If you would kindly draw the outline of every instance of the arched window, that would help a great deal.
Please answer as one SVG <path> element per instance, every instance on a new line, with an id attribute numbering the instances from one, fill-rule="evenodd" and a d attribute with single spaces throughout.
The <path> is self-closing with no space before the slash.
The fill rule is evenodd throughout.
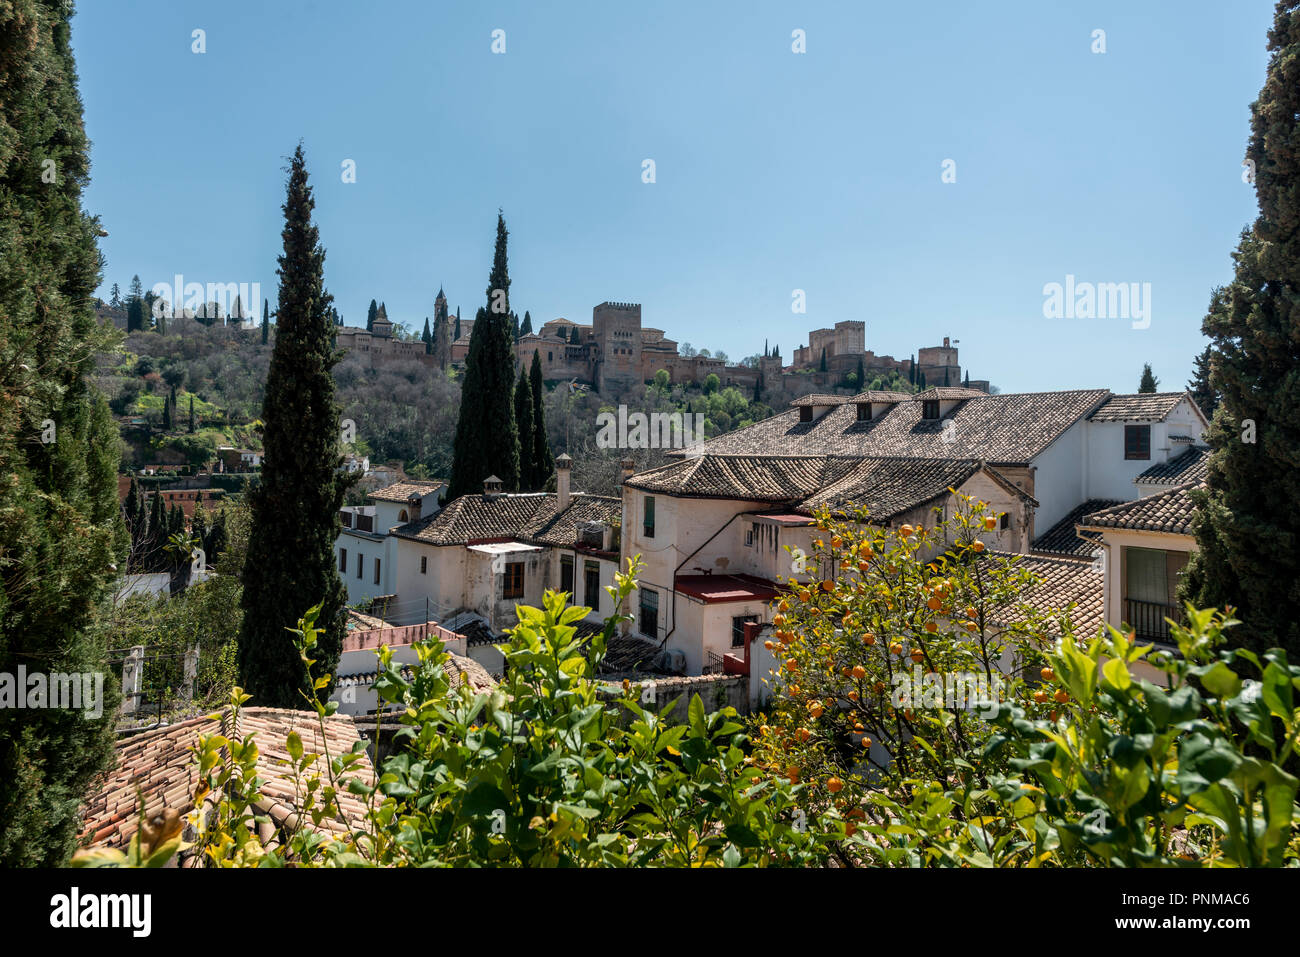
<path id="1" fill-rule="evenodd" d="M 405 522 L 409 521 L 408 517 L 408 513 L 406 509 L 402 509 L 399 513 L 399 519 L 401 522 Z"/>

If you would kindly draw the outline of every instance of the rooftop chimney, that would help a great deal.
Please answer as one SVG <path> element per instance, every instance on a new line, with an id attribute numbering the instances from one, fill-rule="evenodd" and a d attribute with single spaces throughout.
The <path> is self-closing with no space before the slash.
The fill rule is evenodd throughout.
<path id="1" fill-rule="evenodd" d="M 502 480 L 495 475 L 491 475 L 485 479 L 483 487 L 485 496 L 492 497 L 501 494 L 503 486 Z"/>
<path id="2" fill-rule="evenodd" d="M 557 499 L 557 511 L 561 511 L 568 507 L 570 500 L 570 483 L 572 459 L 567 453 L 563 453 L 555 459 Z"/>
<path id="3" fill-rule="evenodd" d="M 412 493 L 408 498 L 408 507 L 409 521 L 413 522 L 418 520 L 421 516 L 422 502 L 422 496 L 418 493 Z"/>
<path id="4" fill-rule="evenodd" d="M 620 484 L 624 483 L 633 476 L 635 468 L 635 461 L 631 458 L 624 458 L 621 462 L 621 475 Z"/>

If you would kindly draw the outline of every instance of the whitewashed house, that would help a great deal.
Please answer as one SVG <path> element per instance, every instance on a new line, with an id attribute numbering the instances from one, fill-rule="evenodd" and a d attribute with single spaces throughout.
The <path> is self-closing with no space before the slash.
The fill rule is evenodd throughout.
<path id="1" fill-rule="evenodd" d="M 337 566 L 348 592 L 349 604 L 396 594 L 392 529 L 425 518 L 439 511 L 439 499 L 446 489 L 446 483 L 411 481 L 391 485 L 369 493 L 367 506 L 346 506 L 340 510 L 341 530 L 334 549 Z"/>

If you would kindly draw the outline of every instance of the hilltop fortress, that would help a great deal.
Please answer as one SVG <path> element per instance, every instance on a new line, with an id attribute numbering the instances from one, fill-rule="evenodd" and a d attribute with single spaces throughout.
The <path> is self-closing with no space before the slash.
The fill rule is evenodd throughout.
<path id="1" fill-rule="evenodd" d="M 878 354 L 865 348 L 865 322 L 852 320 L 837 322 L 833 328 L 811 330 L 807 345 L 797 348 L 790 364 L 777 354 L 758 358 L 756 366 L 734 365 L 713 356 L 680 354 L 678 341 L 667 338 L 662 329 L 643 327 L 641 304 L 605 301 L 594 307 L 590 325 L 556 317 L 516 341 L 516 360 L 525 369 L 537 354 L 545 380 L 576 380 L 594 386 L 602 395 L 616 395 L 643 387 L 662 368 L 676 384 L 702 384 L 710 374 L 717 375 L 720 387 L 733 386 L 752 392 L 761 384 L 763 392 L 797 396 L 841 388 L 848 374 L 857 372 L 861 362 L 865 381 L 894 374 L 919 386 L 961 386 L 962 374 L 956 346 L 946 336 L 941 346 L 919 348 L 915 360 Z M 370 331 L 345 326 L 338 331 L 337 344 L 351 353 L 364 356 L 372 367 L 399 360 L 415 360 L 431 366 L 438 364 L 420 340 L 396 340 L 386 313 L 381 312 Z M 451 343 L 450 363 L 464 365 L 474 321 L 462 318 L 459 337 Z M 988 382 L 971 380 L 969 387 L 987 391 Z"/>

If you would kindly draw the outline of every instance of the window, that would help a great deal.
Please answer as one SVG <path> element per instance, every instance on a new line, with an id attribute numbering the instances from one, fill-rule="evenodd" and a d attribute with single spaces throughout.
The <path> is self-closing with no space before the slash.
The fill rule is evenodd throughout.
<path id="1" fill-rule="evenodd" d="M 574 557 L 565 555 L 561 557 L 561 572 L 560 591 L 572 594 L 574 590 Z"/>
<path id="2" fill-rule="evenodd" d="M 520 562 L 506 564 L 503 579 L 503 599 L 522 598 L 524 594 L 524 564 Z"/>
<path id="3" fill-rule="evenodd" d="M 409 521 L 408 513 L 406 509 L 401 509 L 398 517 L 400 522 L 405 523 Z"/>
<path id="4" fill-rule="evenodd" d="M 363 576 L 363 567 L 364 559 L 363 555 L 359 554 L 357 556 L 357 568 L 356 575 L 357 579 L 361 579 Z"/>
<path id="5" fill-rule="evenodd" d="M 1125 425 L 1124 444 L 1125 460 L 1150 460 L 1150 425 Z"/>
<path id="6" fill-rule="evenodd" d="M 374 561 L 374 584 L 379 586 L 381 579 L 381 561 L 377 556 Z"/>
<path id="7" fill-rule="evenodd" d="M 862 421 L 871 420 L 871 407 L 870 403 L 857 403 L 857 420 Z"/>
<path id="8" fill-rule="evenodd" d="M 659 597 L 657 592 L 648 588 L 641 588 L 640 593 L 640 632 L 647 637 L 657 637 L 658 629 L 658 611 Z"/>
<path id="9" fill-rule="evenodd" d="M 427 556 L 421 556 L 420 561 L 420 574 L 427 574 Z"/>
<path id="10" fill-rule="evenodd" d="M 340 573 L 346 573 L 347 569 L 347 553 L 346 549 L 341 549 L 339 557 L 339 569 Z"/>
<path id="11" fill-rule="evenodd" d="M 744 627 L 746 623 L 753 622 L 757 622 L 759 619 L 757 615 L 746 615 L 732 618 L 732 637 L 731 646 L 734 648 L 740 648 L 744 646 Z"/>
<path id="12" fill-rule="evenodd" d="M 747 547 L 752 547 L 754 532 L 754 528 L 752 524 L 745 530 L 744 545 Z"/>
<path id="13" fill-rule="evenodd" d="M 1003 513 L 1000 517 L 1000 530 L 1007 530 L 1010 526 L 1009 514 Z"/>
<path id="14" fill-rule="evenodd" d="M 940 418 L 940 404 L 938 400 L 931 399 L 923 400 L 923 419 L 928 420 L 936 420 Z"/>
<path id="15" fill-rule="evenodd" d="M 596 611 L 600 611 L 600 574 L 598 562 L 586 561 L 584 565 L 584 604 Z"/>
<path id="16" fill-rule="evenodd" d="M 655 533 L 655 498 L 652 496 L 646 496 L 644 500 L 643 513 L 643 533 L 645 538 L 653 538 Z"/>
<path id="17" fill-rule="evenodd" d="M 799 415 L 799 421 L 802 423 L 807 423 L 812 421 L 812 415 L 813 411 L 811 406 L 805 406 L 800 406 Z"/>

